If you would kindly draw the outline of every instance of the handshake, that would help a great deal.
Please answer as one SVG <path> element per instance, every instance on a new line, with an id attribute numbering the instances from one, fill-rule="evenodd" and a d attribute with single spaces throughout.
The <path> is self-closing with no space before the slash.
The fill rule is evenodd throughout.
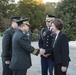
<path id="1" fill-rule="evenodd" d="M 42 56 L 47 58 L 50 54 L 51 53 L 47 54 L 44 53 L 46 53 L 45 49 L 41 48 L 40 51 L 40 55 L 42 55 Z"/>
<path id="2" fill-rule="evenodd" d="M 41 48 L 40 51 L 40 55 L 46 54 L 45 53 L 45 49 Z"/>

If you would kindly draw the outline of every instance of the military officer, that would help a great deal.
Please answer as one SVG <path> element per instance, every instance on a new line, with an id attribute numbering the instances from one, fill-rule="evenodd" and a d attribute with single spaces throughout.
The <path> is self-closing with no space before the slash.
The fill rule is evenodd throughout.
<path id="1" fill-rule="evenodd" d="M 29 40 L 32 41 L 32 33 L 30 29 L 29 28 L 28 32 L 26 32 L 27 35 Z M 27 17 L 29 20 L 27 21 L 30 21 L 30 19 L 31 18 Z M 23 19 L 26 19 L 26 17 L 23 17 Z"/>
<path id="2" fill-rule="evenodd" d="M 28 18 L 24 18 L 26 19 L 23 19 L 17 22 L 19 26 L 18 30 L 16 31 L 13 37 L 12 42 L 12 59 L 9 67 L 11 67 L 9 68 L 13 70 L 13 75 L 26 75 L 27 73 L 27 69 L 30 68 L 31 64 L 32 66 L 31 62 L 31 58 L 30 53 L 35 54 L 33 55 L 38 55 L 40 51 L 40 53 L 42 52 L 38 49 L 35 49 L 35 48 L 31 46 L 30 41 L 28 38 L 27 34 L 26 33 L 28 32 L 30 24 L 29 25 Z M 44 51 L 43 53 L 45 53 Z"/>
<path id="3" fill-rule="evenodd" d="M 52 38 L 53 38 L 51 30 L 51 23 L 55 18 L 55 16 L 48 14 L 46 16 L 46 21 L 45 19 L 46 23 L 46 27 L 41 30 L 39 40 L 39 48 L 45 49 L 46 50 L 50 49 L 51 51 Z M 48 75 L 48 68 L 49 70 L 50 75 L 52 75 L 53 66 L 54 64 L 53 60 L 52 51 L 51 54 L 45 54 L 41 55 L 41 63 L 42 75 Z"/>
<path id="4" fill-rule="evenodd" d="M 21 18 L 22 17 L 11 17 L 12 22 L 11 20 L 11 26 L 7 29 L 5 31 L 3 35 L 2 42 L 2 53 L 1 58 L 2 56 L 2 62 L 3 70 L 2 75 L 12 75 L 12 71 L 9 69 L 9 65 L 11 60 L 12 48 L 12 37 L 15 31 L 18 27 L 18 24 L 15 22 Z"/>

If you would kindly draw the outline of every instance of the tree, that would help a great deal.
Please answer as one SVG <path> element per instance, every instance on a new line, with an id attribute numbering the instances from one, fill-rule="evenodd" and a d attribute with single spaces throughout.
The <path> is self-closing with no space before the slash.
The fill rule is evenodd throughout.
<path id="1" fill-rule="evenodd" d="M 54 11 L 56 6 L 56 3 L 55 2 L 49 3 L 51 2 L 47 2 L 45 8 L 46 15 L 47 13 L 50 14 L 54 15 Z"/>
<path id="2" fill-rule="evenodd" d="M 10 2 L 14 2 L 14 0 L 0 0 L 0 31 L 3 32 L 10 24 L 10 17 L 13 16 L 17 16 L 18 14 L 17 9 L 17 5 Z"/>
<path id="3" fill-rule="evenodd" d="M 19 15 L 21 15 L 23 17 L 30 17 L 31 28 L 32 30 L 32 32 L 35 28 L 40 29 L 43 27 L 45 18 L 45 5 L 34 0 L 29 1 L 31 0 L 23 0 L 19 2 Z"/>
<path id="4" fill-rule="evenodd" d="M 63 31 L 67 33 L 69 40 L 76 40 L 76 0 L 62 0 L 62 2 L 60 4 L 59 2 L 55 11 L 56 16 L 62 19 L 64 23 L 64 30 Z"/>
<path id="5" fill-rule="evenodd" d="M 7 16 L 7 10 L 8 0 L 0 0 L 0 31 L 3 31 L 4 27 L 3 24 L 4 26 L 4 21 L 7 21 L 5 20 Z"/>

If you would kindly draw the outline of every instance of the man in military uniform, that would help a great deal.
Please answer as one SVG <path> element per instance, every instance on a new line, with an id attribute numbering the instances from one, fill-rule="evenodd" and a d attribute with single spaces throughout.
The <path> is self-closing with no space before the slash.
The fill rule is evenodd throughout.
<path id="1" fill-rule="evenodd" d="M 12 37 L 15 32 L 15 31 L 18 27 L 18 24 L 15 22 L 21 18 L 22 17 L 13 17 L 11 18 L 12 22 L 11 20 L 11 26 L 7 29 L 5 31 L 3 35 L 2 44 L 2 53 L 1 58 L 2 56 L 2 62 L 3 70 L 2 75 L 12 75 L 12 71 L 9 69 L 9 65 L 11 60 L 12 48 Z"/>
<path id="2" fill-rule="evenodd" d="M 19 28 L 15 33 L 13 36 L 12 43 L 12 59 L 9 67 L 12 69 L 13 73 L 13 75 L 26 75 L 28 67 L 29 69 L 31 65 L 31 58 L 30 53 L 35 54 L 33 55 L 38 55 L 40 51 L 41 55 L 42 53 L 46 53 L 44 51 L 42 52 L 41 50 L 37 49 L 35 49 L 35 48 L 31 46 L 30 41 L 28 38 L 27 34 L 26 33 L 28 32 L 30 24 L 29 25 L 28 18 L 24 19 L 23 19 L 17 22 L 19 26 Z"/>
<path id="3" fill-rule="evenodd" d="M 29 28 L 28 32 L 26 32 L 27 35 L 29 40 L 32 41 L 32 33 L 30 29 Z M 30 21 L 30 18 L 28 16 L 28 21 Z M 26 19 L 26 17 L 25 17 L 22 19 Z"/>
<path id="4" fill-rule="evenodd" d="M 46 23 L 46 27 L 41 30 L 39 40 L 39 48 L 46 49 L 44 50 L 49 50 L 50 49 L 51 51 L 52 38 L 53 38 L 51 28 L 51 23 L 53 19 L 54 21 L 55 17 L 56 16 L 48 15 L 50 14 L 46 15 L 46 21 L 45 19 Z M 48 75 L 48 68 L 49 70 L 50 75 L 52 75 L 53 67 L 54 63 L 53 60 L 52 51 L 51 54 L 45 54 L 41 55 L 41 63 L 42 75 Z"/>

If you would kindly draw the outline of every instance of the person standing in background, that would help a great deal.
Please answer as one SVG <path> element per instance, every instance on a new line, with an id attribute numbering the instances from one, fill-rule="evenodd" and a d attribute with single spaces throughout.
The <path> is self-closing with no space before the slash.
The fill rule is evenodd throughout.
<path id="1" fill-rule="evenodd" d="M 7 29 L 5 31 L 3 35 L 2 42 L 2 55 L 1 53 L 2 60 L 2 64 L 3 68 L 2 75 L 12 75 L 12 72 L 10 68 L 9 69 L 10 60 L 11 62 L 12 52 L 12 39 L 13 35 L 18 27 L 18 24 L 16 22 L 18 19 L 19 21 L 21 17 L 13 17 L 11 18 L 12 22 L 11 20 L 11 26 Z"/>
<path id="2" fill-rule="evenodd" d="M 48 14 L 46 16 L 46 21 L 45 19 L 46 23 L 46 27 L 41 30 L 39 40 L 39 48 L 41 48 L 47 50 L 51 50 L 52 40 L 53 36 L 52 35 L 51 24 L 52 22 L 55 18 L 55 16 Z M 49 75 L 52 75 L 53 71 L 53 67 L 54 65 L 52 53 L 47 53 L 49 54 L 45 54 L 41 55 L 41 65 L 42 75 L 48 75 L 48 68 L 49 70 Z"/>

